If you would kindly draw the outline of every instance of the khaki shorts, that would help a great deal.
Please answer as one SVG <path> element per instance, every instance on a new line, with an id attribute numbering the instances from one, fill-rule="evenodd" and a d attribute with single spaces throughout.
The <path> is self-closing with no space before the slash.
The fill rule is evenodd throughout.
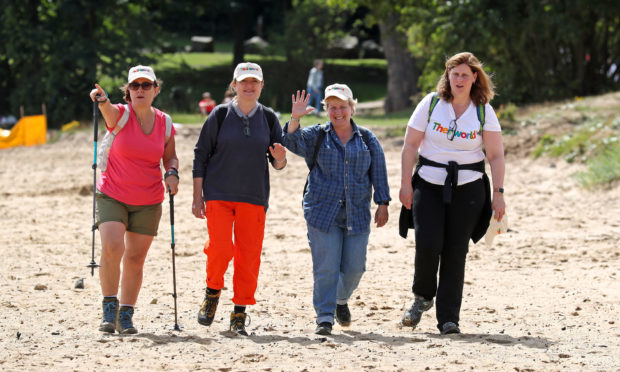
<path id="1" fill-rule="evenodd" d="M 152 236 L 156 236 L 160 219 L 162 214 L 162 208 L 161 203 L 150 205 L 131 205 L 120 202 L 97 190 L 96 197 L 96 227 L 105 222 L 120 222 L 124 224 L 127 231 Z"/>

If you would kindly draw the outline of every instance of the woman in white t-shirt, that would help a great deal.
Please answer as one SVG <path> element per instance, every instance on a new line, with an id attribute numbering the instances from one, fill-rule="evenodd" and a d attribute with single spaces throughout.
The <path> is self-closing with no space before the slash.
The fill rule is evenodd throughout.
<path id="1" fill-rule="evenodd" d="M 408 216 L 415 229 L 416 250 L 414 279 L 413 283 L 414 303 L 403 315 L 402 324 L 415 328 L 420 321 L 423 312 L 431 308 L 436 297 L 437 326 L 442 334 L 459 333 L 459 316 L 462 298 L 466 257 L 470 238 L 475 242 L 482 237 L 488 226 L 492 210 L 499 221 L 505 213 L 503 186 L 505 166 L 501 129 L 496 115 L 489 102 L 494 97 L 494 88 L 490 78 L 484 71 L 481 63 L 473 54 L 466 52 L 454 55 L 447 60 L 445 71 L 437 84 L 437 93 L 431 93 L 420 102 L 409 120 L 402 152 L 402 164 L 401 185 L 399 197 L 403 207 L 401 215 L 401 235 L 406 236 L 407 227 L 402 231 L 403 216 Z M 485 153 L 490 165 L 493 185 L 492 198 L 484 164 Z M 414 172 L 417 157 L 418 163 Z"/>

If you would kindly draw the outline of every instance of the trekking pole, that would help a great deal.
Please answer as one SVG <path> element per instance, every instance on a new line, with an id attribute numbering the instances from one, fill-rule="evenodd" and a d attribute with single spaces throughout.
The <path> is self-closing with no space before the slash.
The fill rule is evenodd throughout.
<path id="1" fill-rule="evenodd" d="M 174 299 L 175 323 L 172 329 L 176 331 L 181 331 L 181 328 L 178 323 L 177 310 L 177 304 L 176 281 L 175 256 L 175 251 L 174 228 L 174 196 L 169 189 L 170 216 L 171 232 L 171 243 L 172 259 L 173 281 L 173 292 L 172 296 Z"/>
<path id="2" fill-rule="evenodd" d="M 98 130 L 98 109 L 97 105 L 99 96 L 95 96 L 95 100 L 93 102 L 93 111 L 94 133 L 94 158 L 92 166 L 93 172 L 93 208 L 92 231 L 92 240 L 91 263 L 86 266 L 91 268 L 91 276 L 94 276 L 94 268 L 100 266 L 94 261 L 95 239 L 95 230 L 97 229 L 95 221 L 96 195 L 96 181 L 97 159 L 97 152 Z"/>

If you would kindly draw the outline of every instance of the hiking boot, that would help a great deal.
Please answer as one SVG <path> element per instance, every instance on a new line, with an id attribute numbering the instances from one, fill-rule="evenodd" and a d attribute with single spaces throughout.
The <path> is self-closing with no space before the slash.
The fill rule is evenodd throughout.
<path id="1" fill-rule="evenodd" d="M 331 335 L 332 328 L 332 324 L 328 322 L 323 322 L 319 324 L 318 325 L 315 331 L 315 334 L 320 335 Z"/>
<path id="2" fill-rule="evenodd" d="M 441 327 L 441 331 L 440 329 L 441 334 L 445 335 L 450 334 L 457 334 L 461 333 L 460 329 L 459 329 L 458 325 L 453 322 L 445 322 Z"/>
<path id="3" fill-rule="evenodd" d="M 346 304 L 341 305 L 337 304 L 336 309 L 335 317 L 337 322 L 342 326 L 349 326 L 351 322 L 351 314 L 349 310 L 348 305 Z"/>
<path id="4" fill-rule="evenodd" d="M 119 311 L 118 318 L 116 324 L 116 328 L 119 334 L 137 334 L 137 329 L 133 325 L 132 319 L 134 312 L 134 308 L 130 306 L 121 306 Z"/>
<path id="5" fill-rule="evenodd" d="M 201 305 L 201 307 L 198 313 L 198 323 L 202 325 L 209 326 L 212 324 L 218 304 L 221 292 L 220 290 L 217 294 L 209 294 L 207 290 L 204 300 Z"/>
<path id="6" fill-rule="evenodd" d="M 103 311 L 103 318 L 98 331 L 109 333 L 114 333 L 116 329 L 116 325 L 115 325 L 118 312 L 119 302 L 117 298 L 104 298 L 102 303 Z"/>
<path id="7" fill-rule="evenodd" d="M 403 326 L 407 326 L 412 327 L 414 330 L 419 323 L 423 312 L 429 310 L 433 304 L 433 300 L 427 300 L 421 296 L 415 295 L 414 302 L 410 308 L 405 311 L 402 318 L 401 322 Z"/>
<path id="8" fill-rule="evenodd" d="M 232 312 L 230 316 L 230 331 L 243 336 L 248 336 L 248 334 L 245 329 L 245 322 L 247 317 L 247 313 L 236 313 Z"/>

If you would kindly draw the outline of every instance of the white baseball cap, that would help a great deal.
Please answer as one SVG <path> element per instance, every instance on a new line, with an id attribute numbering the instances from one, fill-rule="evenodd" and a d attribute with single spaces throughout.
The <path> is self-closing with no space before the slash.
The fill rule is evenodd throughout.
<path id="1" fill-rule="evenodd" d="M 249 62 L 242 62 L 244 63 L 239 63 L 236 67 L 234 71 L 234 79 L 237 81 L 241 81 L 249 77 L 257 78 L 259 81 L 263 81 L 263 73 L 261 67 L 257 64 Z"/>
<path id="2" fill-rule="evenodd" d="M 489 226 L 485 235 L 485 241 L 486 245 L 490 247 L 495 237 L 498 235 L 506 233 L 508 229 L 507 215 L 503 216 L 501 221 L 499 223 L 494 217 L 494 211 L 490 221 Z"/>
<path id="3" fill-rule="evenodd" d="M 354 100 L 352 91 L 347 85 L 343 84 L 336 83 L 328 86 L 325 90 L 325 100 L 330 97 L 336 97 L 344 101 Z"/>
<path id="4" fill-rule="evenodd" d="M 150 66 L 145 66 L 139 65 L 130 68 L 128 74 L 128 84 L 139 78 L 146 78 L 154 82 L 156 81 L 156 77 L 154 71 Z"/>

